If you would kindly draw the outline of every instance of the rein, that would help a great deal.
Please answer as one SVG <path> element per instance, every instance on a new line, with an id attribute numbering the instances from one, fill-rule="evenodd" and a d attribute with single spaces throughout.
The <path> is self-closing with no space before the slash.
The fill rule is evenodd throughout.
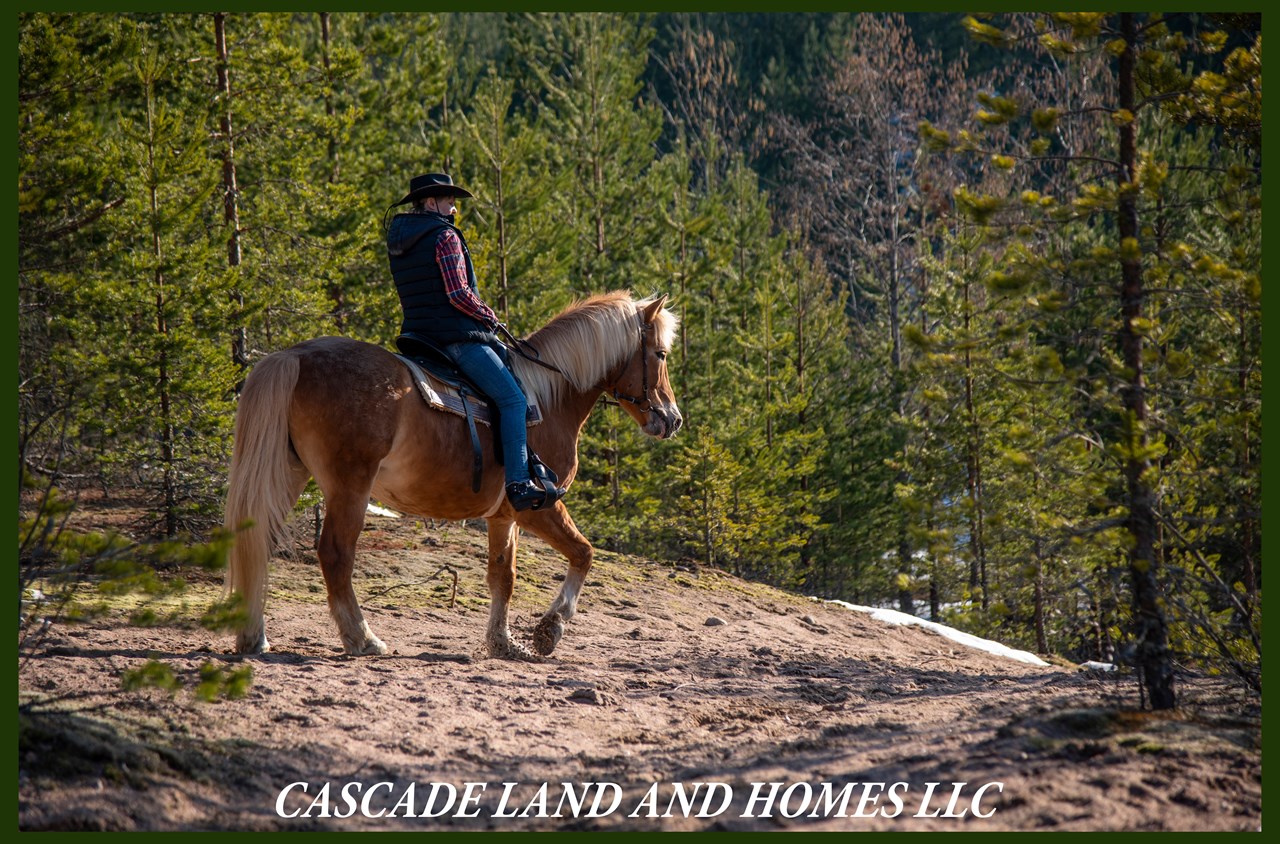
<path id="1" fill-rule="evenodd" d="M 558 374 L 567 379 L 567 375 L 558 366 L 541 360 L 540 352 L 526 340 L 515 337 L 504 324 L 498 323 L 497 328 L 507 340 L 504 344 L 508 349 L 518 354 L 523 358 Z M 532 355 L 524 351 L 521 346 L 526 346 L 532 351 Z"/>
<path id="2" fill-rule="evenodd" d="M 611 389 L 602 384 L 596 386 L 602 391 L 612 396 L 614 401 L 601 397 L 601 401 L 608 405 L 619 406 L 621 401 L 629 402 L 642 412 L 649 412 L 653 406 L 649 397 L 650 389 L 648 380 L 647 349 L 643 320 L 637 312 L 638 329 L 640 342 L 638 350 L 628 359 L 619 372 L 625 371 L 637 353 L 641 355 L 642 367 L 642 390 L 640 398 L 619 391 L 616 386 Z M 505 325 L 499 323 L 498 329 L 509 342 L 504 344 L 512 351 L 531 362 L 557 373 L 568 380 L 568 376 L 558 366 L 542 360 L 539 351 L 528 341 L 514 336 Z M 532 353 L 527 352 L 521 347 L 527 347 Z"/>

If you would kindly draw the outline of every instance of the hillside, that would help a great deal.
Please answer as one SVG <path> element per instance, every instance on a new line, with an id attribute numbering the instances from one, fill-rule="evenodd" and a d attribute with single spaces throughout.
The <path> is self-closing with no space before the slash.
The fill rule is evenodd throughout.
<path id="1" fill-rule="evenodd" d="M 600 553 L 575 618 L 554 658 L 540 665 L 497 661 L 478 654 L 487 611 L 482 530 L 370 516 L 359 550 L 355 584 L 372 627 L 393 649 L 385 658 L 342 656 L 312 553 L 275 559 L 267 617 L 274 653 L 251 658 L 256 677 L 246 698 L 207 705 L 186 692 L 120 691 L 119 674 L 153 655 L 191 683 L 202 661 L 236 663 L 229 637 L 211 635 L 182 617 L 148 629 L 128 626 L 123 606 L 99 619 L 58 629 L 48 647 L 19 675 L 20 704 L 46 701 L 24 720 L 19 762 L 20 829 L 192 830 L 363 829 L 888 829 L 1253 830 L 1261 814 L 1260 711 L 1220 680 L 1180 678 L 1183 705 L 1171 715 L 1137 712 L 1137 683 L 1129 677 L 1033 666 L 965 647 L 921 629 L 884 625 L 861 613 L 787 594 L 716 572 Z M 563 564 L 547 547 L 527 536 L 522 543 L 512 633 L 524 639 L 554 591 Z M 330 782 L 329 814 L 346 812 L 339 790 L 352 781 L 370 789 L 369 814 L 392 808 L 416 784 L 409 800 L 421 814 L 433 782 L 456 787 L 459 801 L 439 817 L 323 817 L 316 796 Z M 184 600 L 194 609 L 218 595 L 219 581 L 195 580 Z M 566 787 L 599 807 L 554 817 Z M 693 810 L 656 818 L 667 811 L 676 783 L 682 783 Z M 450 608 L 451 577 L 431 577 L 446 562 L 459 571 L 457 603 Z M 474 785 L 474 818 L 456 816 L 467 782 Z M 844 812 L 823 804 L 853 782 Z M 280 804 L 291 820 L 276 815 L 279 792 L 302 781 Z M 102 511 L 84 517 L 103 525 L 113 514 Z M 941 784 L 920 811 L 929 783 Z"/>

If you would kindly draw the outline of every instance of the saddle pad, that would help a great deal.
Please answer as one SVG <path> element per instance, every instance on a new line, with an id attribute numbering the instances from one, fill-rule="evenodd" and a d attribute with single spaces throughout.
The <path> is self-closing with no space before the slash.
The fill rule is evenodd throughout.
<path id="1" fill-rule="evenodd" d="M 467 413 L 463 406 L 464 399 L 457 389 L 445 383 L 410 359 L 402 355 L 395 355 L 408 367 L 421 395 L 429 407 L 465 418 Z M 484 399 L 468 394 L 465 399 L 476 421 L 491 427 L 492 423 L 489 406 Z M 540 408 L 535 401 L 529 400 L 526 417 L 527 428 L 542 423 L 543 418 Z"/>

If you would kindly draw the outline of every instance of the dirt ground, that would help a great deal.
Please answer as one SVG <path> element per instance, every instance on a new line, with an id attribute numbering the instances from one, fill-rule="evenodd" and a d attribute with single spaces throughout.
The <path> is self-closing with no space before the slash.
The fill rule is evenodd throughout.
<path id="1" fill-rule="evenodd" d="M 20 675 L 19 828 L 105 830 L 485 829 L 854 830 L 1260 830 L 1261 821 L 1260 704 L 1219 679 L 1179 676 L 1180 709 L 1170 714 L 1141 713 L 1133 677 L 1030 665 L 966 648 L 925 630 L 884 625 L 863 614 L 744 582 L 715 571 L 599 554 L 574 619 L 553 658 L 539 665 L 490 659 L 479 653 L 487 612 L 484 536 L 480 526 L 370 517 L 359 548 L 355 586 L 372 628 L 393 651 L 384 657 L 343 656 L 313 553 L 299 552 L 273 561 L 267 618 L 272 654 L 242 658 L 231 654 L 231 636 L 208 633 L 190 620 L 220 592 L 219 579 L 195 579 L 171 621 L 147 629 L 128 625 L 124 609 L 82 624 L 61 626 Z M 121 691 L 120 674 L 152 657 L 166 663 L 193 687 L 201 663 L 252 664 L 255 678 L 245 698 L 203 704 L 189 692 Z M 512 632 L 525 641 L 563 578 L 563 563 L 548 547 L 523 538 Z M 446 562 L 459 572 L 457 603 L 450 608 L 451 577 L 431 577 Z"/>

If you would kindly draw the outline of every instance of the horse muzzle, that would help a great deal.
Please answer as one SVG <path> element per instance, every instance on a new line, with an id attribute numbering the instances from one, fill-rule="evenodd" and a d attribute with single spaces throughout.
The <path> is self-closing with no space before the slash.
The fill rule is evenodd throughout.
<path id="1" fill-rule="evenodd" d="M 677 406 L 672 404 L 660 406 L 652 406 L 642 430 L 649 435 L 662 440 L 672 438 L 683 425 L 683 418 Z"/>

